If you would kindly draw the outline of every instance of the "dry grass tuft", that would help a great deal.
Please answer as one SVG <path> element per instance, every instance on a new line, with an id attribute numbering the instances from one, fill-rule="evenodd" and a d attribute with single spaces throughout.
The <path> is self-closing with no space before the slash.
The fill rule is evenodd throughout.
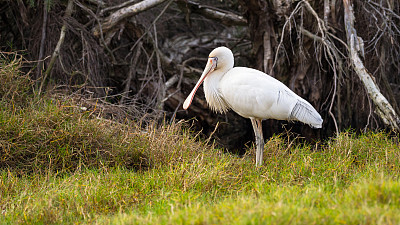
<path id="1" fill-rule="evenodd" d="M 45 170 L 67 172 L 78 170 L 82 168 L 101 168 L 109 166 L 122 166 L 137 169 L 147 166 L 143 152 L 146 147 L 146 140 L 137 135 L 125 136 L 129 131 L 129 127 L 114 124 L 102 119 L 90 119 L 90 112 L 81 112 L 77 107 L 55 102 L 39 101 L 31 108 L 23 109 L 13 112 L 6 109 L 0 109 L 0 153 L 2 157 L 0 161 L 0 168 L 6 168 L 22 172 L 45 171 Z"/>
<path id="2" fill-rule="evenodd" d="M 0 92 L 1 102 L 7 101 L 18 105 L 26 102 L 27 98 L 32 94 L 32 82 L 28 74 L 23 74 L 20 70 L 23 64 L 23 57 L 17 53 L 11 52 L 12 53 L 4 52 L 0 52 L 0 79 L 1 83 L 0 88 Z"/>

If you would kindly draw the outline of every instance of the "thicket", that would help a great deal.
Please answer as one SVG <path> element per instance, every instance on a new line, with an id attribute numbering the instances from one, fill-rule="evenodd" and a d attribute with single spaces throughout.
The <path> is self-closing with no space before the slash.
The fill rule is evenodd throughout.
<path id="1" fill-rule="evenodd" d="M 400 113 L 397 105 L 400 100 L 399 58 L 400 48 L 400 5 L 399 1 L 326 0 L 322 1 L 250 0 L 205 1 L 165 0 L 124 1 L 120 0 L 20 0 L 16 1 L 0 0 L 0 47 L 2 51 L 22 50 L 25 57 L 30 63 L 23 68 L 27 71 L 33 69 L 29 75 L 34 82 L 33 86 L 36 92 L 59 91 L 85 96 L 91 109 L 100 104 L 108 118 L 123 121 L 126 117 L 143 119 L 144 124 L 156 120 L 160 123 L 167 120 L 196 118 L 193 129 L 200 130 L 208 137 L 212 133 L 218 143 L 232 151 L 244 152 L 244 146 L 254 140 L 250 122 L 231 112 L 225 115 L 214 114 L 209 110 L 200 90 L 190 110 L 186 111 L 181 108 L 182 103 L 193 87 L 205 65 L 205 58 L 214 47 L 224 45 L 232 49 L 235 55 L 236 65 L 255 68 L 275 76 L 302 97 L 308 100 L 324 118 L 324 129 L 312 130 L 300 124 L 272 121 L 264 122 L 264 132 L 266 137 L 289 130 L 313 140 L 330 137 L 339 131 L 352 128 L 359 132 L 377 129 L 396 130 L 396 117 Z"/>

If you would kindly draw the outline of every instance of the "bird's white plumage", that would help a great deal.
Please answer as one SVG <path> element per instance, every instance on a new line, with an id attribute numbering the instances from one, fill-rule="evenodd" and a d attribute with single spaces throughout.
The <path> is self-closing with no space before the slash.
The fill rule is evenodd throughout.
<path id="1" fill-rule="evenodd" d="M 243 117 L 252 118 L 286 120 L 297 120 L 309 124 L 314 127 L 320 127 L 322 123 L 322 119 L 313 107 L 306 101 L 297 95 L 281 82 L 270 76 L 260 71 L 254 69 L 242 67 L 235 67 L 226 72 L 219 84 L 220 93 L 229 106 L 233 110 Z M 297 112 L 292 112 L 297 104 Z M 205 82 L 209 81 L 206 78 Z"/>
<path id="2" fill-rule="evenodd" d="M 236 67 L 228 71 L 220 82 L 221 93 L 233 110 L 242 116 L 248 118 L 252 117 L 266 119 L 270 118 L 279 119 L 284 119 L 288 117 L 290 113 L 289 108 L 294 106 L 293 95 L 289 96 L 290 94 L 280 82 L 278 82 L 273 78 L 257 70 L 241 67 Z"/>
<path id="3" fill-rule="evenodd" d="M 196 91 L 204 80 L 204 91 L 207 102 L 211 108 L 215 111 L 223 113 L 231 109 L 243 117 L 251 119 L 258 142 L 257 159 L 256 164 L 261 165 L 262 159 L 261 145 L 263 146 L 261 123 L 261 119 L 272 119 L 293 121 L 294 120 L 300 121 L 309 125 L 315 128 L 321 128 L 323 120 L 319 114 L 310 103 L 300 97 L 282 83 L 274 78 L 260 71 L 254 69 L 243 67 L 233 67 L 234 63 L 232 51 L 225 47 L 220 47 L 215 49 L 210 53 L 208 61 L 204 71 L 196 85 L 185 101 L 183 106 L 185 110 L 190 106 Z"/>

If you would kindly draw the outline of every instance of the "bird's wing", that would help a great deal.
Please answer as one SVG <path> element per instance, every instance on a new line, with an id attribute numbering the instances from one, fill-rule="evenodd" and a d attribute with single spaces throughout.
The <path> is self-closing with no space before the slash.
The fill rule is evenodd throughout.
<path id="1" fill-rule="evenodd" d="M 235 67 L 225 74 L 220 83 L 220 90 L 225 100 L 235 112 L 245 117 L 252 117 L 265 119 L 269 118 L 283 120 L 289 117 L 292 109 L 296 103 L 296 95 L 282 83 L 274 78 L 260 71 L 248 68 L 240 67 Z"/>
<path id="2" fill-rule="evenodd" d="M 244 117 L 251 118 L 287 120 L 296 120 L 308 124 L 313 127 L 318 128 L 322 127 L 322 118 L 312 105 L 296 94 L 285 85 L 274 78 L 260 71 L 248 68 L 240 67 L 235 67 L 224 76 L 220 82 L 220 90 L 224 99 L 235 112 Z"/>

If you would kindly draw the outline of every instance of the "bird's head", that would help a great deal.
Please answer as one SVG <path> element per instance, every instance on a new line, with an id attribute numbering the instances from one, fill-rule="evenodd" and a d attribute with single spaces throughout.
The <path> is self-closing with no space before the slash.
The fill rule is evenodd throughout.
<path id="1" fill-rule="evenodd" d="M 222 71 L 223 74 L 232 68 L 233 68 L 234 62 L 234 57 L 232 52 L 229 48 L 225 47 L 218 47 L 213 50 L 209 55 L 207 63 L 205 68 L 199 80 L 189 95 L 186 99 L 183 105 L 183 108 L 186 109 L 189 107 L 193 99 L 195 93 L 206 77 L 210 74 L 215 70 Z"/>
<path id="2" fill-rule="evenodd" d="M 208 64 L 210 63 L 215 64 L 215 66 L 214 70 L 219 70 L 221 69 L 228 70 L 234 67 L 234 57 L 232 52 L 229 48 L 225 47 L 219 47 L 215 49 L 209 54 Z M 207 70 L 207 65 L 206 68 Z"/>

